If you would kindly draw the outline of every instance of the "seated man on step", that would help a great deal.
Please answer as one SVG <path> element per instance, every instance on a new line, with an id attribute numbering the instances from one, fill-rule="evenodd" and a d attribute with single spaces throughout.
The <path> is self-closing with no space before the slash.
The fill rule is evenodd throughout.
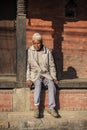
<path id="1" fill-rule="evenodd" d="M 55 109 L 56 105 L 55 101 L 56 89 L 55 84 L 58 84 L 58 81 L 56 75 L 56 71 L 53 57 L 51 51 L 43 45 L 42 37 L 39 33 L 35 33 L 34 35 L 33 33 L 32 40 L 32 46 L 30 46 L 28 50 L 27 65 L 26 82 L 26 83 L 28 86 L 32 86 L 34 84 L 35 87 L 34 92 L 34 97 L 35 113 L 35 117 L 38 118 L 39 118 L 40 114 L 39 111 L 40 99 L 41 87 L 42 83 L 47 86 L 48 86 L 49 103 L 48 114 L 49 112 L 52 116 L 57 117 L 58 117 L 58 114 Z"/>

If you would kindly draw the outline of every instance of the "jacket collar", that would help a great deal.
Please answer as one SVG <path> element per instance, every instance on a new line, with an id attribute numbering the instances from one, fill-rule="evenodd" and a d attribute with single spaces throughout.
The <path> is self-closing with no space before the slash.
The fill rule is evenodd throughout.
<path id="1" fill-rule="evenodd" d="M 43 53 L 46 53 L 46 47 L 44 45 L 42 49 Z M 29 48 L 33 51 L 36 51 L 33 45 Z"/>

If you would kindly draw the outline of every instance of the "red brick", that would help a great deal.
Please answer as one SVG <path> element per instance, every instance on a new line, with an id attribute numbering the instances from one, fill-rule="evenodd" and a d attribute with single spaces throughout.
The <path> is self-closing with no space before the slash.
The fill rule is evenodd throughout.
<path id="1" fill-rule="evenodd" d="M 56 101 L 58 108 L 58 109 L 63 110 L 87 110 L 87 90 L 60 90 L 59 92 L 57 91 Z M 48 89 L 46 92 L 41 94 L 41 107 L 45 107 L 46 110 L 48 107 L 48 101 L 49 103 L 48 96 Z M 31 91 L 30 96 L 31 94 L 30 98 L 30 102 L 31 110 L 35 109 L 34 108 L 34 102 L 33 98 L 34 94 L 34 91 Z"/>
<path id="2" fill-rule="evenodd" d="M 13 104 L 12 100 L 13 102 L 13 94 L 12 90 L 1 90 L 0 93 L 0 111 L 12 111 L 13 107 L 12 109 L 13 105 L 11 104 Z"/>

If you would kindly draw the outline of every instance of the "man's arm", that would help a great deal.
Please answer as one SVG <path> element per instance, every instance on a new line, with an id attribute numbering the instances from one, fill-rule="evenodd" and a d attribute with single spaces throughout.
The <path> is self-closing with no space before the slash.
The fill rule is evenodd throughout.
<path id="1" fill-rule="evenodd" d="M 30 75 L 31 73 L 31 68 L 29 62 L 29 52 L 27 50 L 27 65 L 26 78 L 26 85 L 31 87 L 33 83 L 31 80 L 30 76 L 31 77 Z"/>
<path id="2" fill-rule="evenodd" d="M 53 56 L 51 51 L 49 51 L 49 70 L 55 84 L 58 84 L 58 81 L 56 75 L 56 70 L 54 60 Z"/>

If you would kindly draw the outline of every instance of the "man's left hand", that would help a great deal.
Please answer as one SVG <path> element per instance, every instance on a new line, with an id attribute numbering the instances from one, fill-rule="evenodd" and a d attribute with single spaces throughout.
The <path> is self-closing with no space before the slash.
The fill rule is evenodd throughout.
<path id="1" fill-rule="evenodd" d="M 53 80 L 56 85 L 58 85 L 59 81 L 54 79 L 55 80 Z"/>

